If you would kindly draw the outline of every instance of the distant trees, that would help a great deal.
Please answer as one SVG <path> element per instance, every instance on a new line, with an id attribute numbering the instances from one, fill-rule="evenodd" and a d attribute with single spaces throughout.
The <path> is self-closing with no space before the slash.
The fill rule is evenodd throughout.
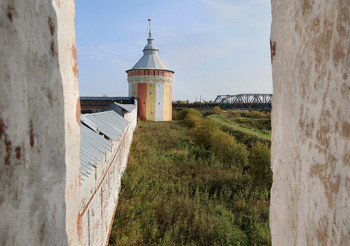
<path id="1" fill-rule="evenodd" d="M 173 104 L 202 104 L 200 103 L 208 104 L 206 103 L 212 104 L 213 102 L 212 100 L 206 101 L 208 100 L 204 100 L 203 97 L 201 101 L 199 101 L 195 100 L 194 102 L 190 102 L 187 98 L 187 100 L 179 100 L 173 101 Z"/>

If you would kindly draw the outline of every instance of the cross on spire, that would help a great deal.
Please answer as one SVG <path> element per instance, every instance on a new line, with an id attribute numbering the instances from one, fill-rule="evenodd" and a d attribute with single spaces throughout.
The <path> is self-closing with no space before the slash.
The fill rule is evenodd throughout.
<path id="1" fill-rule="evenodd" d="M 148 19 L 149 25 L 149 38 L 151 38 L 151 19 Z"/>

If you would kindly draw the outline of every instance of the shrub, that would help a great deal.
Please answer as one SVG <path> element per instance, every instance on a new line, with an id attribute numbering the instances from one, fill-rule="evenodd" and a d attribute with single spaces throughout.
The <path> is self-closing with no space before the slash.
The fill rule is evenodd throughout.
<path id="1" fill-rule="evenodd" d="M 212 147 L 213 140 L 215 135 L 220 131 L 218 126 L 217 123 L 209 119 L 203 119 L 194 130 L 194 138 L 196 143 L 199 144 L 203 145 L 204 147 L 208 149 Z"/>
<path id="2" fill-rule="evenodd" d="M 251 166 L 251 173 L 253 180 L 256 185 L 261 185 L 266 187 L 270 189 L 272 182 L 272 174 L 270 160 L 270 148 L 265 144 L 260 142 L 256 142 L 252 147 L 250 160 Z"/>
<path id="3" fill-rule="evenodd" d="M 196 115 L 200 118 L 202 118 L 202 114 L 197 110 L 191 108 L 188 108 L 184 109 L 178 113 L 177 117 L 179 117 L 176 119 L 180 120 L 184 120 L 187 115 L 190 114 Z"/>
<path id="4" fill-rule="evenodd" d="M 241 117 L 241 111 L 237 110 L 228 110 L 229 116 L 230 117 L 238 118 Z"/>
<path id="5" fill-rule="evenodd" d="M 209 111 L 205 111 L 203 114 L 204 117 L 215 114 L 217 112 L 213 110 L 207 110 Z"/>
<path id="6" fill-rule="evenodd" d="M 221 112 L 221 108 L 219 106 L 215 106 L 213 110 L 217 112 Z"/>
<path id="7" fill-rule="evenodd" d="M 194 127 L 199 124 L 199 123 L 202 119 L 202 117 L 201 117 L 196 114 L 192 113 L 188 113 L 184 119 L 184 123 L 189 127 Z"/>
<path id="8" fill-rule="evenodd" d="M 175 110 L 172 110 L 172 119 L 174 120 L 178 120 L 178 116 L 179 112 Z"/>
<path id="9" fill-rule="evenodd" d="M 214 152 L 223 163 L 226 168 L 232 167 L 234 165 L 238 167 L 243 167 L 247 164 L 248 158 L 248 152 L 245 145 L 243 144 L 237 143 L 236 139 L 228 134 L 221 131 L 218 131 L 213 137 L 212 143 L 212 147 Z"/>
<path id="10" fill-rule="evenodd" d="M 258 111 L 255 111 L 257 110 L 252 111 L 251 110 L 249 111 L 243 111 L 241 112 L 241 116 L 247 118 L 263 118 L 267 116 L 262 112 Z"/>

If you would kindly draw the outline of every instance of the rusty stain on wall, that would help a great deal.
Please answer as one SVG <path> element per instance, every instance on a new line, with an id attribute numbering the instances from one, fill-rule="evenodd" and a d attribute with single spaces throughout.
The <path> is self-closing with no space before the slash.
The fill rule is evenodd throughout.
<path id="1" fill-rule="evenodd" d="M 0 139 L 5 133 L 6 125 L 4 123 L 2 119 L 0 117 Z"/>
<path id="2" fill-rule="evenodd" d="M 76 120 L 78 125 L 80 125 L 80 117 L 81 109 L 80 102 L 80 98 L 77 98 L 76 109 Z"/>
<path id="3" fill-rule="evenodd" d="M 55 28 L 51 17 L 49 15 L 48 19 L 48 23 L 49 29 L 51 36 L 53 36 L 55 32 Z"/>
<path id="4" fill-rule="evenodd" d="M 277 45 L 275 41 L 271 41 L 270 39 L 270 45 L 271 59 L 271 64 L 273 61 L 273 59 L 276 54 L 276 47 Z"/>
<path id="5" fill-rule="evenodd" d="M 16 159 L 19 160 L 21 159 L 21 147 L 17 146 L 15 149 L 16 155 Z"/>
<path id="6" fill-rule="evenodd" d="M 30 141 L 30 145 L 33 149 L 34 143 L 35 145 L 34 137 L 35 137 L 33 129 L 33 124 L 32 120 L 30 120 L 29 125 L 29 135 Z"/>
<path id="7" fill-rule="evenodd" d="M 76 45 L 74 44 L 72 44 L 73 61 L 73 68 L 72 66 L 73 72 L 75 77 L 78 78 L 78 73 L 77 60 L 77 56 Z"/>
<path id="8" fill-rule="evenodd" d="M 77 226 L 77 230 L 79 241 L 82 241 L 82 217 L 80 213 L 78 215 Z"/>
<path id="9" fill-rule="evenodd" d="M 53 40 L 51 40 L 50 43 L 50 54 L 53 56 L 55 56 L 56 52 L 55 49 L 55 45 Z"/>
<path id="10" fill-rule="evenodd" d="M 15 11 L 13 6 L 9 4 L 7 8 L 7 16 L 10 21 L 14 20 L 13 19 L 13 17 L 14 11 Z"/>
<path id="11" fill-rule="evenodd" d="M 304 17 L 309 15 L 312 9 L 310 8 L 312 8 L 310 3 L 309 0 L 304 0 L 302 5 L 303 17 Z"/>
<path id="12" fill-rule="evenodd" d="M 342 127 L 342 134 L 345 136 L 343 137 L 350 138 L 350 123 L 348 122 L 343 122 Z"/>
<path id="13" fill-rule="evenodd" d="M 5 165 L 10 165 L 10 158 L 12 150 L 12 144 L 10 140 L 8 139 L 8 135 L 6 133 L 7 126 L 4 123 L 2 119 L 0 119 L 0 139 L 3 135 L 4 137 L 4 142 L 6 150 L 6 155 L 4 160 Z"/>

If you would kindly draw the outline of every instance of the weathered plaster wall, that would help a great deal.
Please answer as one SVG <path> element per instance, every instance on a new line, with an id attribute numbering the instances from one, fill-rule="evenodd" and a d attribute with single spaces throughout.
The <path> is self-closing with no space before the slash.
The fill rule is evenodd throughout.
<path id="1" fill-rule="evenodd" d="M 111 151 L 107 153 L 104 159 L 96 166 L 95 173 L 86 178 L 82 183 L 81 188 L 81 199 L 80 208 L 82 221 L 83 241 L 83 245 L 106 245 L 110 233 L 118 200 L 118 196 L 120 188 L 122 175 L 126 168 L 127 160 L 133 135 L 134 126 L 137 120 L 137 109 L 131 112 L 135 112 L 133 120 L 126 127 L 122 136 L 118 142 L 113 141 L 113 146 Z"/>
<path id="2" fill-rule="evenodd" d="M 68 236 L 68 241 L 69 245 L 77 245 L 82 241 L 81 220 L 79 213 L 80 197 L 80 135 L 80 100 L 78 88 L 78 74 L 75 31 L 74 25 L 75 17 L 75 0 L 52 0 L 56 12 L 58 23 L 57 27 L 58 45 L 59 68 L 61 73 L 63 88 L 64 107 L 65 145 L 66 180 L 65 191 L 66 213 L 66 229 Z"/>
<path id="3" fill-rule="evenodd" d="M 79 163 L 79 116 L 80 112 L 78 96 L 74 25 L 74 0 L 39 1 L 29 0 L 3 0 L 0 4 L 0 148 L 0 215 L 0 245 L 56 245 L 79 244 Z"/>
<path id="4" fill-rule="evenodd" d="M 272 59 L 274 90 L 272 124 L 272 167 L 274 175 L 271 196 L 270 222 L 273 245 L 350 245 L 350 209 L 349 205 L 350 185 L 350 67 L 350 37 L 350 0 L 272 0 L 271 61 Z"/>
<path id="5" fill-rule="evenodd" d="M 136 127 L 137 123 L 137 107 L 136 109 L 130 112 L 126 112 L 123 117 L 131 123 L 132 130 L 134 131 Z M 137 101 L 135 98 L 135 105 L 137 105 Z"/>

